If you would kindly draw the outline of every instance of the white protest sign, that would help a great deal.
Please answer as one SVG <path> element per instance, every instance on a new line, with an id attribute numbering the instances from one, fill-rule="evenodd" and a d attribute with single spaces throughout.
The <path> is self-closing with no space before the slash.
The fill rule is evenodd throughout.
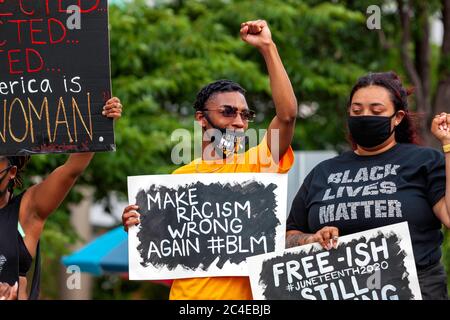
<path id="1" fill-rule="evenodd" d="M 422 300 L 407 222 L 400 223 L 340 237 L 337 249 L 326 250 L 316 243 L 288 249 L 283 252 L 264 254 L 247 258 L 253 295 L 254 299 L 261 300 L 289 299 L 298 300 L 346 300 L 350 299 L 371 300 Z"/>
<path id="2" fill-rule="evenodd" d="M 284 249 L 285 243 L 286 200 L 287 194 L 287 175 L 263 173 L 240 173 L 238 174 L 193 174 L 138 176 L 128 177 L 128 189 L 129 203 L 140 205 L 141 224 L 129 229 L 129 275 L 131 280 L 150 280 L 218 276 L 247 276 L 246 257 Z"/>

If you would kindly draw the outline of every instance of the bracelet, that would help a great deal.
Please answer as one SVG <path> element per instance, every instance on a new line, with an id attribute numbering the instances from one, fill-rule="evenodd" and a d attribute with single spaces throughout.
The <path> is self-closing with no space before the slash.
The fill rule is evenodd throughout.
<path id="1" fill-rule="evenodd" d="M 450 144 L 446 144 L 448 145 L 444 145 L 443 148 L 444 153 L 449 153 L 450 151 Z"/>

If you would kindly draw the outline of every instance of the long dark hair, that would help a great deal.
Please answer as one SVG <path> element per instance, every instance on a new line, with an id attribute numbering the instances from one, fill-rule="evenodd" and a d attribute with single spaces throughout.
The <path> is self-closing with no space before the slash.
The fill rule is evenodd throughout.
<path id="1" fill-rule="evenodd" d="M 403 85 L 401 80 L 395 72 L 389 71 L 391 72 L 370 73 L 358 79 L 357 83 L 353 87 L 350 94 L 347 106 L 349 109 L 354 94 L 359 89 L 373 85 L 383 87 L 389 91 L 391 99 L 394 105 L 395 111 L 401 110 L 405 111 L 405 115 L 401 122 L 395 129 L 395 138 L 398 143 L 409 143 L 420 144 L 420 138 L 418 133 L 416 124 L 418 120 L 418 115 L 411 112 L 408 106 L 408 96 L 412 94 L 414 90 L 412 89 L 406 89 Z M 356 145 L 349 134 L 349 139 L 353 146 L 356 147 Z"/>

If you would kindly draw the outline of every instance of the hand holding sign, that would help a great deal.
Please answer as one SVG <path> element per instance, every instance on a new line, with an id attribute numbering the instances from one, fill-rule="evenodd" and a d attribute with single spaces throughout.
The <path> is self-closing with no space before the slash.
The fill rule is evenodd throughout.
<path id="1" fill-rule="evenodd" d="M 313 242 L 318 242 L 324 249 L 329 250 L 334 247 L 335 248 L 337 248 L 339 232 L 338 228 L 326 226 L 321 229 L 314 234 L 312 243 Z"/>
<path id="2" fill-rule="evenodd" d="M 102 114 L 107 117 L 109 118 L 113 118 L 115 120 L 119 119 L 121 117 L 122 109 L 123 108 L 119 98 L 115 97 L 112 98 L 108 100 L 103 108 Z"/>
<path id="3" fill-rule="evenodd" d="M 128 178 L 129 205 L 124 209 L 122 220 L 125 230 L 139 223 L 138 227 L 129 229 L 130 279 L 134 280 L 143 279 L 151 280 L 189 278 L 200 276 L 245 276 L 249 273 L 245 263 L 246 257 L 257 254 L 284 249 L 286 175 L 253 173 L 226 174 L 222 173 L 203 175 L 194 174 L 172 175 L 138 176 Z"/>
<path id="4" fill-rule="evenodd" d="M 122 223 L 124 227 L 124 229 L 127 233 L 129 228 L 140 223 L 140 218 L 139 220 L 140 214 L 135 210 L 139 210 L 139 206 L 135 205 L 130 205 L 126 207 L 125 208 L 122 215 Z"/>
<path id="5" fill-rule="evenodd" d="M 119 117 L 120 101 L 112 99 L 102 111 L 103 104 L 111 95 L 108 22 L 108 11 L 107 0 L 86 1 L 91 4 L 82 4 L 78 0 L 78 14 L 83 20 L 83 28 L 73 28 L 69 27 L 70 13 L 76 10 L 67 8 L 69 2 L 37 0 L 24 3 L 17 1 L 1 1 L 1 16 L 8 18 L 0 22 L 0 95 L 4 109 L 0 116 L 0 155 L 7 155 L 50 153 L 72 153 L 92 151 L 115 151 L 113 123 L 100 116 L 102 114 L 115 119 Z"/>
<path id="6" fill-rule="evenodd" d="M 7 283 L 0 283 L 0 300 L 17 300 L 18 290 L 18 286 L 17 281 L 14 286 L 11 286 Z"/>
<path id="7" fill-rule="evenodd" d="M 289 230 L 286 234 L 286 238 L 287 248 L 299 246 L 309 244 L 315 243 L 319 243 L 324 249 L 329 250 L 334 247 L 336 249 L 338 244 L 339 230 L 335 227 L 326 226 L 321 229 L 314 234 L 309 234 L 303 233 L 297 230 Z"/>
<path id="8" fill-rule="evenodd" d="M 414 258 L 409 230 L 407 222 L 401 223 L 373 229 L 340 237 L 340 246 L 335 250 L 323 250 L 318 244 L 312 244 L 277 252 L 248 257 L 247 261 L 249 269 L 253 298 L 257 300 L 261 299 L 325 300 L 401 300 L 422 299 Z"/>

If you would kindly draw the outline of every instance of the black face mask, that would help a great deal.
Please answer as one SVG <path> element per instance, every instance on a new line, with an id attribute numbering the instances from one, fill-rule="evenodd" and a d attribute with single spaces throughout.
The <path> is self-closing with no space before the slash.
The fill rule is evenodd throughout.
<path id="1" fill-rule="evenodd" d="M 391 117 L 383 116 L 348 116 L 348 126 L 352 137 L 356 144 L 362 147 L 371 148 L 380 145 L 384 142 L 391 136 L 395 129 L 391 130 L 391 120 L 396 114 L 395 112 Z"/>
<path id="2" fill-rule="evenodd" d="M 243 131 L 237 131 L 219 127 L 213 124 L 208 115 L 205 112 L 205 117 L 212 127 L 217 130 L 221 133 L 220 139 L 218 139 L 214 136 L 211 137 L 211 142 L 212 142 L 217 153 L 224 159 L 232 154 L 243 153 L 246 149 L 248 138 Z"/>

